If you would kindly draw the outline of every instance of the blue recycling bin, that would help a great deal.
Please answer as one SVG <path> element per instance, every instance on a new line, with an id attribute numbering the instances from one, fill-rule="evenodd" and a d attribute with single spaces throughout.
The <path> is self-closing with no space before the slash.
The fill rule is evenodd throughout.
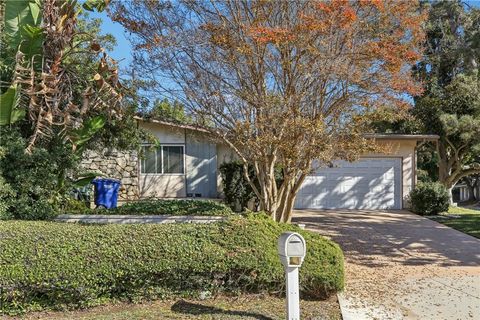
<path id="1" fill-rule="evenodd" d="M 120 181 L 115 179 L 102 178 L 98 178 L 91 181 L 94 186 L 94 201 L 97 207 L 104 207 L 108 209 L 117 207 L 117 202 L 119 189 L 120 185 Z"/>

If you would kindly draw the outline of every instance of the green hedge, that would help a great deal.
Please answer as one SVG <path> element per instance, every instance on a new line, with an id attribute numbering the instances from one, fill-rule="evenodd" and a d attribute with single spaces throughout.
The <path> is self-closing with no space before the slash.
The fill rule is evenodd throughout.
<path id="1" fill-rule="evenodd" d="M 256 195 L 244 175 L 244 169 L 243 164 L 239 161 L 235 161 L 231 162 L 225 162 L 220 165 L 219 170 L 221 174 L 223 192 L 225 196 L 225 201 L 233 210 L 238 209 L 243 210 L 248 207 L 248 204 L 251 200 L 256 199 Z M 256 181 L 253 168 L 249 168 L 249 176 L 252 181 Z"/>
<path id="2" fill-rule="evenodd" d="M 228 206 L 221 202 L 209 200 L 141 200 L 143 201 L 130 202 L 116 208 L 107 210 L 91 209 L 86 209 L 68 212 L 69 213 L 94 214 L 125 215 L 185 215 L 216 216 L 225 216 L 233 214 L 233 211 Z"/>
<path id="3" fill-rule="evenodd" d="M 232 217 L 225 222 L 210 224 L 142 225 L 87 225 L 32 221 L 0 221 L 0 308 L 3 313 L 12 314 L 36 310 L 76 308 L 87 307 L 115 300 L 134 300 L 180 296 L 196 296 L 200 291 L 209 290 L 212 294 L 219 293 L 266 292 L 277 293 L 284 289 L 284 275 L 276 250 L 276 241 L 279 234 L 286 230 L 300 231 L 307 241 L 308 253 L 300 272 L 302 297 L 325 297 L 343 288 L 343 254 L 338 245 L 316 234 L 300 230 L 294 226 L 276 223 L 266 216 L 252 216 L 245 217 Z"/>
<path id="4" fill-rule="evenodd" d="M 418 183 L 409 195 L 411 203 L 412 211 L 418 214 L 423 215 L 434 215 L 439 213 L 448 211 L 449 205 L 449 197 L 448 190 L 441 184 L 437 182 L 421 182 L 423 183 Z"/>

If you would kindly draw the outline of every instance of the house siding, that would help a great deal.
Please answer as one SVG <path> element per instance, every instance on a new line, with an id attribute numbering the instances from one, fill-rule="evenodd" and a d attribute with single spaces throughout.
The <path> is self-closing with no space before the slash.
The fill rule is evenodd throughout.
<path id="1" fill-rule="evenodd" d="M 140 198 L 171 198 L 186 197 L 186 181 L 185 174 L 166 175 L 160 174 L 147 174 L 139 173 L 139 192 Z M 139 122 L 140 127 L 148 131 L 156 137 L 160 144 L 185 144 L 185 130 L 180 128 L 170 128 L 147 122 Z"/>
<path id="2" fill-rule="evenodd" d="M 186 137 L 186 180 L 187 196 L 191 196 L 195 197 L 199 196 L 205 198 L 217 198 L 217 164 L 216 143 L 198 134 L 187 132 Z"/>
<path id="3" fill-rule="evenodd" d="M 186 197 L 186 182 L 185 175 L 168 175 L 146 174 L 140 174 L 139 177 L 140 194 L 140 198 L 177 198 Z"/>
<path id="4" fill-rule="evenodd" d="M 148 131 L 156 137 L 161 144 L 185 144 L 185 129 L 179 128 L 162 126 L 154 123 L 144 122 L 140 122 L 140 127 Z"/>
<path id="5" fill-rule="evenodd" d="M 150 197 L 157 198 L 180 198 L 201 195 L 202 198 L 214 198 L 218 197 L 217 186 L 217 164 L 216 143 L 210 139 L 203 133 L 199 133 L 188 129 L 163 126 L 158 124 L 145 122 L 140 122 L 140 126 L 151 133 L 158 139 L 160 144 L 176 144 L 185 146 L 185 174 L 139 174 L 140 198 L 146 198 Z"/>

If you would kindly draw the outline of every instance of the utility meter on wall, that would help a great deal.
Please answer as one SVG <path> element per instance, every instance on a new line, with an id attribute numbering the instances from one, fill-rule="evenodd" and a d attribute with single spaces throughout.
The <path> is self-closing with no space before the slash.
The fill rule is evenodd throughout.
<path id="1" fill-rule="evenodd" d="M 304 239 L 300 234 L 293 232 L 285 232 L 280 235 L 277 245 L 279 257 L 285 269 L 286 281 L 286 295 L 287 301 L 286 305 L 287 317 L 288 320 L 299 320 L 300 318 L 299 278 L 299 268 L 302 264 L 306 253 L 306 244 Z"/>

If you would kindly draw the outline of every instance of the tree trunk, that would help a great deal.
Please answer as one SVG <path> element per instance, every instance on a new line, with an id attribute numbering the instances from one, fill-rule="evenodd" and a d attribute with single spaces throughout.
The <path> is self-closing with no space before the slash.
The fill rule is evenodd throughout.
<path id="1" fill-rule="evenodd" d="M 293 177 L 288 177 L 283 181 L 287 184 L 281 199 L 278 200 L 281 202 L 276 214 L 277 222 L 291 223 L 291 221 L 295 200 L 298 193 L 299 189 L 303 183 L 306 175 L 304 174 L 294 174 Z"/>
<path id="2" fill-rule="evenodd" d="M 294 204 L 299 188 L 303 182 L 305 175 L 296 175 L 294 174 L 285 176 L 281 186 L 277 190 L 275 176 L 274 172 L 266 172 L 260 169 L 258 174 L 262 175 L 262 181 L 263 187 L 258 188 L 261 195 L 259 198 L 260 204 L 260 211 L 266 211 L 275 221 L 279 222 L 290 223 L 291 221 Z M 253 180 L 248 182 L 252 184 Z"/>
<path id="3" fill-rule="evenodd" d="M 446 156 L 447 152 L 444 143 L 440 142 L 439 140 L 437 147 L 437 153 L 439 156 L 438 166 L 439 172 L 439 180 L 444 186 L 449 177 L 451 172 L 451 168 L 449 166 L 449 162 L 447 157 Z"/>
<path id="4" fill-rule="evenodd" d="M 449 197 L 449 204 L 452 205 L 454 204 L 453 199 L 453 193 L 452 195 L 453 190 L 453 186 L 446 186 Z"/>
<path id="5" fill-rule="evenodd" d="M 291 221 L 293 210 L 294 205 L 297 193 L 296 191 L 295 194 L 292 194 L 292 193 L 288 196 L 286 200 L 284 214 L 283 218 L 281 222 L 290 223 L 291 223 Z"/>
<path id="6" fill-rule="evenodd" d="M 258 186 L 248 176 L 248 174 L 245 174 L 248 170 L 248 164 L 244 161 L 244 175 L 246 179 L 254 191 L 259 201 L 259 207 L 260 211 L 264 211 L 269 213 L 273 219 L 278 221 L 277 212 L 280 205 L 275 177 L 275 171 L 273 170 L 275 162 L 274 156 L 270 161 L 263 163 L 254 162 L 253 165 L 255 175 L 257 180 Z"/>
<path id="7" fill-rule="evenodd" d="M 437 152 L 439 156 L 438 168 L 439 170 L 439 182 L 443 184 L 447 190 L 448 192 L 450 205 L 454 204 L 453 203 L 453 197 L 452 192 L 453 188 L 453 184 L 449 181 L 451 169 L 448 164 L 448 159 L 443 156 L 446 155 L 446 150 L 444 145 L 442 142 L 438 142 L 437 149 L 438 147 Z"/>
<path id="8" fill-rule="evenodd" d="M 451 149 L 449 152 L 445 141 L 439 141 L 437 145 L 437 152 L 439 156 L 438 169 L 439 167 L 439 181 L 447 188 L 449 196 L 449 200 L 450 204 L 453 204 L 453 199 L 452 190 L 456 183 L 462 179 L 468 178 L 469 176 L 479 174 L 479 169 L 474 167 L 472 168 L 464 168 L 463 164 L 462 157 L 456 149 L 454 153 Z M 470 190 L 470 199 L 472 196 L 474 190 Z"/>
<path id="9" fill-rule="evenodd" d="M 479 180 L 480 178 L 477 178 L 476 185 L 475 183 L 474 191 L 476 190 L 477 194 L 475 194 L 475 191 L 474 194 L 474 201 L 480 201 L 480 189 L 479 184 L 480 186 Z"/>
<path id="10" fill-rule="evenodd" d="M 478 190 L 478 186 L 480 178 L 480 176 L 476 175 L 472 175 L 474 176 L 468 176 L 463 178 L 464 181 L 469 190 L 469 196 L 468 201 L 470 202 L 474 202 L 478 200 L 480 196 L 475 194 L 476 190 Z"/>
<path id="11" fill-rule="evenodd" d="M 445 181 L 440 181 L 445 187 L 447 190 L 449 198 L 449 204 L 452 205 L 454 204 L 453 199 L 453 188 L 458 181 L 459 180 L 452 180 L 452 177 L 450 177 Z"/>

